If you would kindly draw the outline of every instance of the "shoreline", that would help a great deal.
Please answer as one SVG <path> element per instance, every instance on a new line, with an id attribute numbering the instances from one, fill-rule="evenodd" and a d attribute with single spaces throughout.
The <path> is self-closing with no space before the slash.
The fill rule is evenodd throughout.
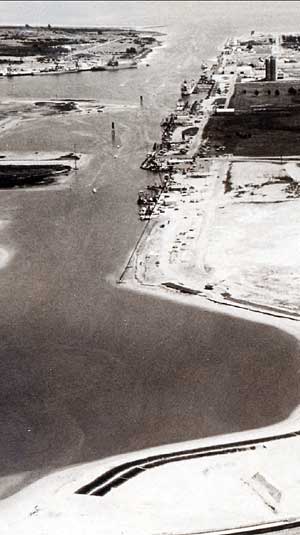
<path id="1" fill-rule="evenodd" d="M 276 449 L 267 452 L 270 465 L 273 459 L 275 467 L 281 467 L 280 460 L 288 458 L 287 463 L 289 462 L 289 454 L 293 449 L 296 439 L 293 433 L 299 433 L 298 427 L 299 423 L 298 406 L 282 421 L 257 429 L 249 429 L 228 434 L 221 434 L 193 440 L 173 443 L 167 445 L 149 448 L 117 456 L 104 458 L 99 461 L 74 465 L 63 470 L 56 470 L 51 474 L 30 485 L 14 495 L 0 502 L 0 506 L 4 520 L 8 522 L 5 528 L 15 533 L 18 527 L 23 534 L 28 526 L 31 533 L 39 533 L 45 524 L 49 522 L 49 531 L 57 531 L 67 527 L 71 517 L 74 524 L 74 534 L 86 522 L 90 515 L 100 523 L 100 528 L 107 534 L 122 530 L 129 533 L 141 532 L 141 528 L 138 524 L 139 520 L 144 522 L 144 529 L 151 516 L 151 502 L 145 503 L 143 507 L 135 509 L 136 502 L 133 500 L 129 490 L 127 495 L 125 490 L 124 502 L 122 502 L 122 495 L 116 493 L 126 488 L 126 483 L 112 490 L 108 497 L 112 502 L 106 507 L 101 497 L 90 498 L 76 494 L 80 486 L 88 484 L 97 477 L 101 476 L 111 469 L 117 467 L 125 461 L 137 463 L 142 473 L 135 478 L 130 479 L 133 485 L 139 485 L 139 478 L 151 475 L 155 478 L 158 471 L 152 470 L 147 474 L 142 455 L 152 456 L 170 454 L 174 455 L 174 449 L 178 449 L 181 453 L 183 448 L 194 448 L 198 446 L 202 449 L 220 445 L 222 440 L 226 439 L 225 447 L 232 447 L 232 443 L 240 439 L 248 443 L 256 437 L 263 440 L 265 436 L 265 431 L 282 433 L 285 428 L 290 435 L 287 439 L 291 446 L 285 444 L 281 453 Z M 128 276 L 128 281 L 122 282 L 130 268 L 136 251 L 143 248 L 143 241 L 148 231 L 151 232 L 153 226 L 159 226 L 157 219 L 147 221 L 136 245 L 132 252 L 128 261 L 118 280 L 112 281 L 112 276 L 106 277 L 112 284 L 116 284 L 121 289 L 143 293 L 150 293 L 158 298 L 176 302 L 182 304 L 191 305 L 201 311 L 204 315 L 206 311 L 213 311 L 217 317 L 223 316 L 225 323 L 227 315 L 242 320 L 246 320 L 256 325 L 262 325 L 278 330 L 281 336 L 286 338 L 290 336 L 292 340 L 288 340 L 291 346 L 296 344 L 299 339 L 299 331 L 295 322 L 271 316 L 266 316 L 247 310 L 222 306 L 222 304 L 208 301 L 201 303 L 190 292 L 184 293 L 166 289 L 162 290 L 161 285 L 155 284 L 147 286 L 135 281 L 135 273 L 131 273 L 132 280 Z M 212 461 L 197 466 L 198 471 L 193 473 L 199 484 L 199 488 L 210 477 L 210 473 L 220 471 L 221 475 L 212 480 L 213 499 L 211 502 L 215 518 L 217 518 L 216 512 L 221 509 L 219 521 L 214 520 L 211 526 L 203 528 L 206 520 L 198 513 L 202 498 L 193 502 L 187 510 L 189 514 L 193 507 L 198 516 L 197 532 L 205 531 L 216 532 L 220 530 L 219 522 L 221 523 L 221 515 L 223 511 L 222 476 L 222 460 L 215 464 L 211 455 Z M 274 527 L 275 523 L 282 529 L 287 523 L 285 518 L 285 523 L 280 520 L 276 523 L 273 510 L 274 504 L 273 496 L 267 496 L 268 502 L 261 507 L 266 509 L 263 514 L 273 519 L 269 524 L 261 522 L 260 526 L 262 530 Z M 185 488 L 183 478 L 183 484 L 175 486 L 172 473 L 171 478 L 165 477 L 170 488 L 162 488 L 163 480 L 156 480 L 156 492 L 160 489 L 159 495 L 164 499 L 169 494 L 174 497 L 172 493 L 174 488 L 179 490 Z M 261 450 L 257 451 L 251 450 L 252 457 L 249 463 L 253 468 L 253 472 L 266 469 L 264 463 L 266 458 Z M 243 481 L 243 487 L 247 487 L 246 482 L 252 477 L 253 473 L 246 477 L 242 469 L 234 467 L 235 458 L 239 458 L 243 465 L 242 457 L 246 452 L 236 451 L 231 459 L 233 469 Z M 225 526 L 226 530 L 232 532 L 238 531 L 251 530 L 249 525 L 245 526 L 245 522 L 237 528 L 232 528 Z M 182 424 L 189 416 L 189 408 L 182 413 Z M 172 506 L 172 518 L 175 518 L 179 508 Z M 160 224 L 167 225 L 168 216 L 163 215 Z M 170 530 L 163 530 L 156 526 L 156 533 L 170 532 Z M 274 482 L 271 476 L 271 483 L 277 484 L 277 478 L 281 481 L 277 471 Z M 145 496 L 151 486 L 146 483 L 144 489 Z M 136 492 L 137 499 L 143 497 L 143 492 Z M 294 527 L 292 523 L 298 522 L 298 519 L 292 521 L 289 516 L 290 527 Z M 254 504 L 261 499 L 256 493 Z M 204 494 L 203 499 L 204 509 L 206 505 Z M 235 372 L 239 374 L 239 363 Z M 264 487 L 263 499 L 267 492 Z M 211 344 L 213 349 L 213 338 L 210 338 Z M 285 499 L 286 487 L 283 487 Z M 164 510 L 171 510 L 165 505 Z M 125 502 L 124 514 L 122 517 L 124 503 Z M 117 524 L 121 516 L 121 524 Z M 190 528 L 184 532 L 192 532 Z M 222 455 L 219 459 L 226 459 Z M 117 497 L 114 502 L 115 492 Z M 130 509 L 130 504 L 135 505 Z M 295 511 L 298 513 L 297 504 Z M 201 329 L 201 321 L 198 328 Z M 210 337 L 214 335 L 212 330 Z M 137 527 L 133 523 L 137 521 Z M 176 523 L 176 529 L 180 529 Z M 256 462 L 252 461 L 255 456 Z M 208 494 L 207 499 L 212 495 Z M 201 522 L 201 529 L 198 527 Z M 166 197 L 165 202 L 169 202 Z M 188 227 L 192 226 L 188 222 Z M 120 509 L 121 515 L 118 517 Z M 267 484 L 269 475 L 267 475 Z M 26 478 L 23 483 L 26 484 Z M 240 442 L 237 447 L 241 446 Z M 188 386 L 192 388 L 192 384 Z M 159 414 L 155 417 L 159 418 Z M 150 459 L 150 463 L 154 460 Z M 174 466 L 178 466 L 175 462 Z M 226 372 L 224 367 L 223 372 Z M 263 351 L 263 344 L 261 350 Z M 56 521 L 58 525 L 57 530 Z"/>
<path id="2" fill-rule="evenodd" d="M 266 305 L 259 305 L 252 302 L 245 303 L 241 300 L 235 299 L 224 299 L 210 291 L 206 295 L 202 289 L 194 288 L 186 284 L 174 282 L 163 282 L 155 284 L 148 283 L 138 276 L 137 264 L 139 263 L 141 254 L 148 254 L 147 241 L 152 229 L 149 221 L 145 226 L 121 272 L 121 275 L 114 281 L 118 285 L 123 285 L 134 291 L 156 292 L 156 295 L 167 298 L 172 296 L 180 298 L 182 295 L 187 296 L 194 300 L 196 307 L 198 299 L 220 305 L 220 311 L 224 308 L 231 308 L 243 310 L 256 314 L 295 321 L 300 321 L 300 316 L 297 312 L 294 315 L 283 310 L 273 308 Z"/>
<path id="3" fill-rule="evenodd" d="M 0 78 L 11 78 L 27 76 L 59 75 L 64 74 L 76 74 L 88 71 L 116 71 L 122 69 L 137 68 L 139 63 L 163 43 L 157 38 L 164 38 L 165 34 L 160 32 L 148 30 L 138 30 L 131 28 L 92 28 L 70 27 L 64 26 L 60 27 L 49 27 L 30 26 L 33 41 L 37 40 L 41 48 L 40 56 L 36 56 L 34 46 L 32 51 L 25 46 L 17 48 L 18 34 L 24 32 L 24 28 L 17 26 L 0 26 L 0 56 L 3 47 L 3 56 L 0 63 Z M 56 38 L 57 34 L 61 35 L 61 48 L 55 51 L 49 41 Z M 3 44 L 2 35 L 5 31 L 11 34 L 11 44 L 7 46 Z M 9 46 L 11 46 L 11 58 L 20 57 L 20 60 L 13 60 L 13 66 L 9 60 Z"/>
<path id="4" fill-rule="evenodd" d="M 0 156 L 0 190 L 5 191 L 13 191 L 15 193 L 27 190 L 32 192 L 45 191 L 59 191 L 71 188 L 77 174 L 86 169 L 92 157 L 89 153 L 64 153 L 56 151 L 51 152 L 41 151 L 30 152 L 26 151 L 4 152 Z"/>
<path id="5" fill-rule="evenodd" d="M 8 529 L 22 525 L 22 529 L 30 528 L 32 534 L 38 532 L 40 523 L 54 521 L 53 526 L 62 526 L 64 522 L 57 513 L 62 507 L 65 513 L 70 512 L 77 517 L 78 503 L 82 515 L 85 510 L 87 514 L 91 514 L 91 507 L 101 511 L 102 524 L 108 533 L 114 533 L 115 524 L 111 520 L 110 502 L 114 500 L 117 508 L 116 523 L 122 519 L 122 494 L 125 495 L 126 507 L 125 518 L 129 518 L 126 496 L 130 478 L 126 478 L 126 471 L 139 467 L 142 475 L 133 476 L 132 484 L 137 486 L 147 466 L 156 461 L 157 469 L 151 471 L 152 477 L 160 482 L 160 471 L 164 465 L 169 466 L 171 480 L 177 470 L 184 470 L 188 470 L 191 462 L 197 462 L 204 472 L 213 469 L 214 457 L 220 456 L 225 467 L 228 463 L 231 474 L 233 464 L 243 475 L 244 455 L 254 470 L 267 460 L 269 466 L 273 467 L 274 458 L 277 484 L 288 451 L 291 457 L 299 438 L 299 430 L 290 427 L 284 430 L 281 423 L 261 429 L 252 430 L 149 448 L 82 464 L 75 464 L 62 470 L 54 470 L 49 474 L 31 483 L 23 489 L 0 502 L 1 516 L 6 520 Z M 297 510 L 297 498 L 291 498 L 289 506 L 285 495 L 284 505 L 290 513 L 276 511 L 276 519 L 272 510 L 257 522 L 252 518 L 240 519 L 238 526 L 233 527 L 233 522 L 225 516 L 222 521 L 223 512 L 219 511 L 218 519 L 214 518 L 213 525 L 208 524 L 211 513 L 200 527 L 196 525 L 198 533 L 225 533 L 229 530 L 233 533 L 256 533 L 265 532 L 267 525 L 270 532 L 299 526 L 299 517 L 292 512 Z M 152 509 L 151 486 L 149 481 L 140 498 L 141 504 L 138 508 L 138 518 L 134 509 L 129 512 L 135 526 L 139 529 L 139 522 L 143 522 L 144 514 L 148 516 Z M 238 498 L 239 507 L 245 496 L 238 495 L 232 490 L 229 501 L 233 505 Z M 190 500 L 190 510 L 191 519 L 199 507 L 198 500 Z M 14 522 L 12 513 L 22 500 L 22 512 Z M 247 494 L 247 512 L 252 509 L 253 494 Z M 95 488 L 99 488 L 100 480 L 102 487 L 98 499 L 92 495 Z M 264 493 L 263 499 L 272 505 L 273 498 Z M 143 499 L 149 492 L 151 501 L 144 505 Z M 280 492 L 290 493 L 289 484 L 286 488 L 280 487 Z M 208 494 L 205 501 L 205 507 L 212 501 L 212 497 Z M 121 485 L 114 483 L 120 472 L 122 481 Z M 204 474 L 198 472 L 198 478 L 205 485 Z M 218 482 L 220 492 L 223 475 L 221 470 Z M 175 518 L 181 518 L 180 509 L 173 513 Z M 279 425 L 277 436 L 269 434 L 272 428 L 274 432 Z M 30 518 L 33 514 L 37 515 L 33 524 Z M 130 532 L 136 533 L 132 523 Z M 293 472 L 293 468 L 289 463 L 289 470 Z M 212 493 L 216 500 L 216 489 Z M 266 473 L 266 464 L 262 473 Z M 89 495 L 91 502 L 86 501 Z M 230 456 L 227 462 L 226 455 Z M 81 523 L 78 517 L 80 530 Z"/>
<path id="6" fill-rule="evenodd" d="M 280 242 L 269 246 L 275 250 L 269 263 L 263 264 L 263 256 L 258 256 L 262 247 L 257 239 L 251 256 L 236 229 L 242 222 L 245 241 L 250 230 L 248 221 L 251 217 L 254 205 L 269 217 L 268 211 L 275 214 L 272 204 L 281 203 L 282 220 L 288 220 L 289 203 L 295 215 L 297 210 L 298 188 L 298 170 L 300 159 L 294 156 L 280 155 L 252 156 L 226 153 L 226 146 L 217 146 L 214 156 L 209 155 L 214 138 L 207 140 L 207 130 L 211 120 L 216 120 L 217 113 L 230 116 L 235 110 L 228 107 L 235 93 L 236 75 L 223 87 L 226 76 L 222 77 L 227 62 L 225 51 L 234 54 L 238 40 L 227 38 L 210 70 L 204 63 L 198 82 L 183 82 L 176 109 L 161 122 L 162 132 L 160 143 L 156 143 L 141 165 L 142 169 L 154 172 L 155 184 L 146 186 L 148 190 L 139 193 L 140 220 L 149 220 L 132 253 L 119 282 L 155 286 L 161 290 L 192 294 L 226 306 L 251 310 L 258 313 L 300 321 L 300 311 L 295 298 L 289 302 L 293 295 L 295 286 L 299 284 L 296 274 L 285 274 L 287 258 L 280 260 L 281 255 Z M 217 102 L 222 100 L 217 94 L 226 94 L 219 109 Z M 251 271 L 251 260 L 258 255 L 257 262 Z M 234 224 L 230 220 L 233 208 L 236 213 Z M 286 296 L 283 288 L 288 282 L 290 286 Z M 229 260 L 233 245 L 235 257 Z M 291 239 L 291 247 L 295 248 L 296 242 Z M 236 201 L 243 194 L 245 200 Z M 260 284 L 260 277 L 268 283 Z M 292 183 L 284 188 L 281 183 Z M 290 270 L 296 269 L 295 260 Z M 245 183 L 239 178 L 245 174 Z M 290 234 L 296 233 L 297 224 Z M 276 34 L 274 38 L 278 42 L 280 37 Z M 257 210 L 257 219 L 262 217 Z M 251 233 L 248 239 L 254 241 Z M 229 228 L 226 234 L 226 224 Z"/>
<path id="7" fill-rule="evenodd" d="M 28 122 L 42 120 L 48 117 L 63 116 L 67 117 L 74 114 L 81 115 L 96 114 L 114 112 L 121 112 L 128 109 L 137 109 L 137 105 L 105 103 L 100 102 L 94 99 L 47 99 L 43 100 L 29 99 L 14 99 L 10 98 L 1 101 L 0 110 L 2 116 L 0 120 L 0 136 L 4 134 L 9 130 L 13 130 L 18 126 Z M 10 113 L 13 109 L 14 115 L 11 117 Z"/>

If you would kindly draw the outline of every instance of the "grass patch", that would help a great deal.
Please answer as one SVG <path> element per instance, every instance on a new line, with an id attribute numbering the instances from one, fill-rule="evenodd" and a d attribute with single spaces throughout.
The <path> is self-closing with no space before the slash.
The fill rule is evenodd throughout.
<path id="1" fill-rule="evenodd" d="M 71 168 L 69 165 L 58 163 L 60 164 L 41 164 L 35 165 L 9 164 L 0 166 L 0 188 L 25 187 L 36 185 L 45 185 L 54 182 L 56 177 L 61 174 L 68 174 Z"/>

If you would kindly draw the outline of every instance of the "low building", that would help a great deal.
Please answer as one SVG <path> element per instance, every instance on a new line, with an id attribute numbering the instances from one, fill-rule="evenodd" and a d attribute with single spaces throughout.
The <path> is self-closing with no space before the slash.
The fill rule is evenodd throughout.
<path id="1" fill-rule="evenodd" d="M 292 80 L 260 81 L 238 82 L 236 83 L 234 93 L 229 103 L 229 107 L 233 107 L 237 110 L 245 110 L 260 106 L 279 108 L 300 106 L 300 80 Z"/>

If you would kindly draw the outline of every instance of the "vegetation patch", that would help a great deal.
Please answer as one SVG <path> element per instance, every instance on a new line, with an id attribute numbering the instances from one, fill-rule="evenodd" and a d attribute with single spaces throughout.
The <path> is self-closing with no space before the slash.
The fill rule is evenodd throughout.
<path id="1" fill-rule="evenodd" d="M 54 182 L 57 175 L 68 174 L 71 168 L 69 165 L 61 164 L 54 164 L 48 165 L 44 164 L 38 165 L 6 164 L 0 165 L 0 188 L 24 187 L 38 185 L 45 185 Z"/>

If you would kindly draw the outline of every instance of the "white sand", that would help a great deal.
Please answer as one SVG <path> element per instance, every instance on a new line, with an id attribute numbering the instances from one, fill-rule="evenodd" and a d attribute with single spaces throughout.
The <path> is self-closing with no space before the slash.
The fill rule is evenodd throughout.
<path id="1" fill-rule="evenodd" d="M 144 285 L 161 287 L 163 283 L 172 282 L 198 291 L 209 298 L 233 304 L 231 299 L 238 304 L 254 310 L 264 309 L 278 315 L 294 316 L 300 313 L 300 279 L 298 267 L 300 262 L 300 200 L 297 193 L 287 191 L 290 186 L 285 177 L 297 176 L 299 162 L 268 162 L 251 160 L 230 163 L 226 157 L 207 161 L 197 161 L 185 175 L 179 173 L 174 176 L 175 182 L 167 193 L 162 195 L 155 211 L 154 219 L 150 223 L 147 231 L 134 256 L 132 264 L 135 280 Z M 229 171 L 231 175 L 231 191 L 225 193 L 224 184 Z M 213 284 L 213 290 L 205 290 L 205 284 Z M 124 280 L 130 282 L 132 270 Z M 198 178 L 193 178 L 192 173 L 198 173 Z M 296 178 L 293 188 L 298 186 Z"/>
<path id="2" fill-rule="evenodd" d="M 259 430 L 252 433 L 244 433 L 150 449 L 67 469 L 41 479 L 14 496 L 1 502 L 0 509 L 0 528 L 3 535 L 67 533 L 81 534 L 85 532 L 87 523 L 91 534 L 98 533 L 112 534 L 121 533 L 144 534 L 204 532 L 208 530 L 219 531 L 269 523 L 282 523 L 297 518 L 300 493 L 298 473 L 295 469 L 300 459 L 299 437 L 258 444 L 244 451 L 180 461 L 150 469 L 130 479 L 101 497 L 74 494 L 77 490 L 114 466 L 153 455 L 192 449 L 245 438 L 262 436 L 266 430 Z"/>

